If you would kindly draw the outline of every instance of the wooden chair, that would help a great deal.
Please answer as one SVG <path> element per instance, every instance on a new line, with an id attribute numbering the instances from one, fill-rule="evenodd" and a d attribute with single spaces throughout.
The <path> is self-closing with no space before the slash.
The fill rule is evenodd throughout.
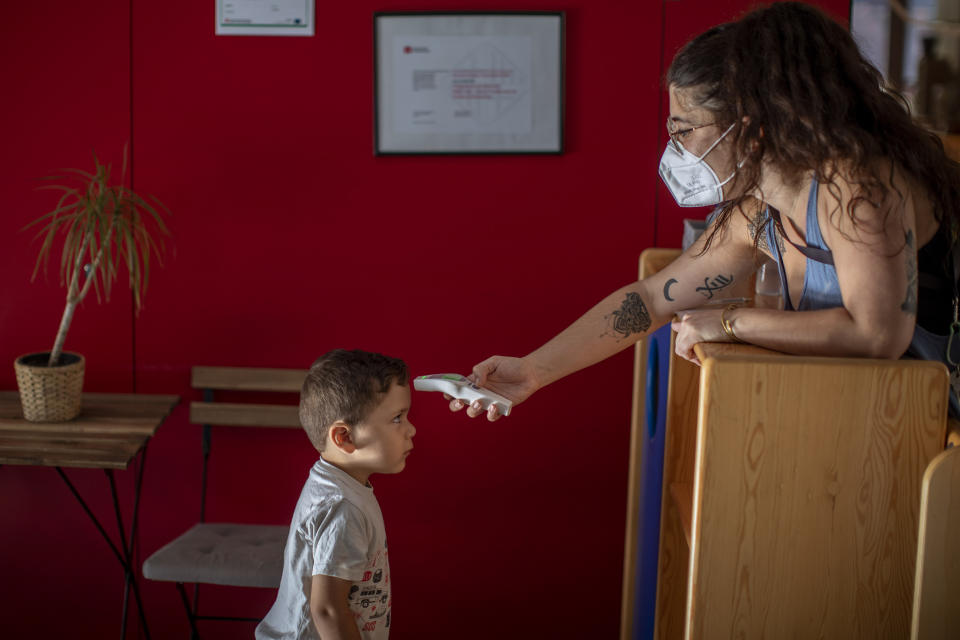
<path id="1" fill-rule="evenodd" d="M 143 564 L 143 574 L 147 579 L 177 583 L 191 628 L 191 638 L 199 637 L 196 623 L 200 620 L 223 620 L 256 621 L 260 618 L 202 615 L 198 612 L 199 584 L 211 584 L 246 587 L 278 588 L 280 581 L 288 527 L 281 526 L 227 523 L 210 523 L 205 521 L 208 462 L 211 450 L 212 426 L 300 428 L 297 404 L 214 402 L 214 391 L 228 391 L 235 395 L 250 392 L 299 392 L 307 370 L 195 366 L 192 370 L 192 387 L 203 390 L 204 400 L 190 404 L 190 422 L 202 425 L 201 447 L 203 455 L 199 522 L 181 535 L 151 555 Z M 193 600 L 189 600 L 185 585 L 194 583 Z"/>
<path id="2" fill-rule="evenodd" d="M 912 640 L 948 640 L 957 636 L 960 631 L 960 446 L 955 445 L 937 456 L 927 468 L 923 477 L 911 633 Z M 960 440 L 960 432 L 954 423 L 950 438 L 951 444 Z"/>

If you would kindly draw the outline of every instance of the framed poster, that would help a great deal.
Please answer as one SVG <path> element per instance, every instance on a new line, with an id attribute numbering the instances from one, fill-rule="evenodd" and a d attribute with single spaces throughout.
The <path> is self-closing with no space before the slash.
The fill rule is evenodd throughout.
<path id="1" fill-rule="evenodd" d="M 314 0 L 216 0 L 216 35 L 307 36 L 314 36 Z"/>
<path id="2" fill-rule="evenodd" d="M 564 13 L 560 12 L 391 12 L 374 14 L 374 147 L 375 154 L 488 154 L 495 153 L 558 154 L 563 152 L 563 111 Z"/>

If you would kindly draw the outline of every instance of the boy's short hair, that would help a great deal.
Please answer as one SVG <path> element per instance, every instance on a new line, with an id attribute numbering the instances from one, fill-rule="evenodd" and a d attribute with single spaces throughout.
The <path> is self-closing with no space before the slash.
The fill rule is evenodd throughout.
<path id="1" fill-rule="evenodd" d="M 351 427 L 362 422 L 377 405 L 382 395 L 388 392 L 393 382 L 404 387 L 408 382 L 408 368 L 403 360 L 365 351 L 336 349 L 324 354 L 313 363 L 302 386 L 299 408 L 300 421 L 315 448 L 323 452 L 330 426 L 340 420 Z"/>

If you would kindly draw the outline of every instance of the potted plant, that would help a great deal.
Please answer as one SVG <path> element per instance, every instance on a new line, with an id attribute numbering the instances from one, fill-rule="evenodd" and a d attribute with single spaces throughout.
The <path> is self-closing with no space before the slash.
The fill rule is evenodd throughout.
<path id="1" fill-rule="evenodd" d="M 94 153 L 94 169 L 92 173 L 78 169 L 66 169 L 66 175 L 47 177 L 47 181 L 67 179 L 68 184 L 52 184 L 40 188 L 61 192 L 56 207 L 24 227 L 41 226 L 38 236 L 43 238 L 31 280 L 35 279 L 42 265 L 44 269 L 58 236 L 62 239 L 60 272 L 61 284 L 67 287 L 66 303 L 52 349 L 48 352 L 26 354 L 16 359 L 15 370 L 25 418 L 32 421 L 66 421 L 79 415 L 85 361 L 82 355 L 62 351 L 76 309 L 93 287 L 99 303 L 102 295 L 107 301 L 121 262 L 127 267 L 135 308 L 139 311 L 148 282 L 151 253 L 160 259 L 163 248 L 163 237 L 169 233 L 157 209 L 124 185 L 127 152 L 125 147 L 120 183 L 110 184 L 110 164 L 102 164 Z M 168 211 L 156 198 L 150 197 L 160 210 Z"/>

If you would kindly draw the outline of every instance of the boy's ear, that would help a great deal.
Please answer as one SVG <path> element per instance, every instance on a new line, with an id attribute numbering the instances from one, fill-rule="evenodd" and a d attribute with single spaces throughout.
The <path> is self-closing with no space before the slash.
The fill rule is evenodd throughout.
<path id="1" fill-rule="evenodd" d="M 328 437 L 329 441 L 336 447 L 345 453 L 350 454 L 356 450 L 356 446 L 352 439 L 352 430 L 350 426 L 340 420 L 330 426 Z"/>

